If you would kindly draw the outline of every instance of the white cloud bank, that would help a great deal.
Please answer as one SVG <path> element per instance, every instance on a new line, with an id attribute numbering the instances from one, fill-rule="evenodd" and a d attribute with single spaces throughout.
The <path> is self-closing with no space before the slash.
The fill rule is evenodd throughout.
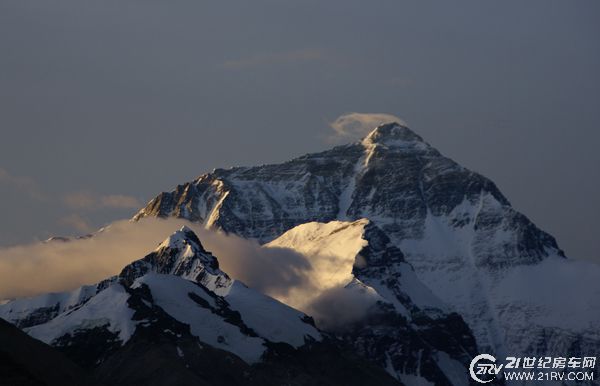
<path id="1" fill-rule="evenodd" d="M 216 256 L 223 271 L 253 288 L 273 297 L 314 317 L 318 325 L 325 328 L 339 328 L 349 323 L 353 323 L 365 316 L 375 300 L 371 296 L 343 288 L 352 278 L 351 271 L 355 255 L 328 249 L 321 251 L 295 249 L 274 245 L 263 247 L 255 241 L 204 229 L 201 224 L 193 224 L 181 219 L 144 218 L 137 223 L 126 220 L 117 221 L 88 238 L 72 239 L 65 241 L 58 239 L 46 242 L 0 248 L 0 300 L 32 296 L 49 292 L 69 291 L 83 285 L 96 283 L 120 272 L 124 266 L 150 253 L 167 237 L 183 225 L 189 226 L 196 232 L 204 247 Z M 362 243 L 359 238 L 353 242 Z"/>
<path id="2" fill-rule="evenodd" d="M 256 242 L 203 229 L 200 225 L 177 219 L 160 219 L 148 218 L 135 223 L 125 220 L 115 222 L 90 238 L 74 239 L 70 241 L 54 241 L 0 248 L 0 299 L 32 296 L 43 293 L 70 290 L 86 284 L 92 284 L 119 273 L 124 266 L 133 261 L 143 257 L 155 249 L 158 244 L 184 224 L 190 226 L 198 235 L 205 248 L 213 253 L 218 259 L 222 269 L 231 276 L 242 281 L 263 292 L 275 294 L 284 294 L 288 288 L 303 285 L 311 265 L 300 254 L 284 248 L 263 248 Z"/>

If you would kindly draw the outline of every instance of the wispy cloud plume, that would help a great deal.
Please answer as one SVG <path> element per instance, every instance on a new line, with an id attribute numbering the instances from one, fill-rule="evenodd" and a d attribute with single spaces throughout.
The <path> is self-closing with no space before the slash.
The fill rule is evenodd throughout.
<path id="1" fill-rule="evenodd" d="M 403 125 L 407 124 L 400 118 L 394 115 L 383 113 L 362 113 L 352 112 L 340 116 L 334 121 L 330 123 L 330 127 L 333 129 L 334 133 L 330 140 L 335 141 L 351 141 L 361 139 L 376 127 L 385 123 L 396 122 Z"/>
<path id="2" fill-rule="evenodd" d="M 79 232 L 88 233 L 93 231 L 93 227 L 89 224 L 88 220 L 84 219 L 81 215 L 77 214 L 70 214 L 60 219 L 59 222 L 60 224 L 65 225 Z"/>
<path id="3" fill-rule="evenodd" d="M 100 200 L 102 207 L 118 208 L 129 209 L 137 209 L 141 207 L 142 203 L 136 198 L 132 196 L 123 195 L 117 194 L 112 195 L 106 195 L 101 197 Z"/>
<path id="4" fill-rule="evenodd" d="M 30 177 L 14 175 L 0 166 L 0 188 L 19 193 L 29 198 L 60 209 L 64 212 L 55 218 L 56 223 L 70 228 L 74 231 L 88 233 L 95 229 L 94 222 L 87 218 L 86 214 L 89 215 L 94 211 L 99 212 L 106 209 L 121 210 L 139 209 L 144 204 L 137 198 L 133 196 L 121 194 L 100 194 L 85 190 L 66 193 L 62 194 L 52 193 L 43 190 L 41 185 L 34 179 Z"/>
<path id="5" fill-rule="evenodd" d="M 26 194 L 31 198 L 44 201 L 47 197 L 41 190 L 36 182 L 32 178 L 23 176 L 16 176 L 10 173 L 5 169 L 0 167 L 0 184 L 2 184 L 18 190 Z"/>
<path id="6" fill-rule="evenodd" d="M 113 195 L 100 195 L 87 191 L 80 191 L 66 194 L 63 198 L 63 201 L 66 206 L 72 209 L 82 210 L 93 210 L 109 208 L 130 209 L 135 209 L 141 207 L 142 203 L 137 198 L 130 196 L 117 194 Z"/>
<path id="7" fill-rule="evenodd" d="M 253 68 L 264 66 L 293 63 L 298 63 L 319 60 L 323 58 L 323 54 L 320 50 L 314 49 L 304 49 L 302 50 L 297 50 L 272 53 L 264 53 L 238 59 L 228 60 L 223 63 L 223 68 L 238 70 L 238 69 Z"/>

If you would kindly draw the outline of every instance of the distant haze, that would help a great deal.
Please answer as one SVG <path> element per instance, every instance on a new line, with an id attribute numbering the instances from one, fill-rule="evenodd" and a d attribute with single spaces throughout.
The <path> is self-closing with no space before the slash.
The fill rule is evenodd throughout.
<path id="1" fill-rule="evenodd" d="M 353 139 L 357 131 L 336 131 L 329 125 L 348 112 L 396 115 L 443 154 L 495 181 L 514 206 L 551 234 L 570 257 L 599 261 L 600 167 L 600 3 L 594 0 L 476 1 L 360 1 L 266 0 L 225 2 L 104 0 L 0 1 L 0 246 L 14 245 L 55 235 L 87 233 L 115 219 L 128 217 L 155 195 L 217 167 L 279 162 Z"/>

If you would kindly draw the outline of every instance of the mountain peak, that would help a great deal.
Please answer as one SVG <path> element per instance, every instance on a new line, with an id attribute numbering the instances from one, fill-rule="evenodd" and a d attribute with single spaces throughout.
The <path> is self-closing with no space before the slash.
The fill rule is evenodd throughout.
<path id="1" fill-rule="evenodd" d="M 397 122 L 390 122 L 378 126 L 363 139 L 362 143 L 366 145 L 374 145 L 378 144 L 392 147 L 409 145 L 412 143 L 424 144 L 423 139 L 413 131 L 404 125 Z"/>
<path id="2" fill-rule="evenodd" d="M 204 285 L 212 291 L 228 287 L 232 281 L 227 274 L 220 269 L 217 258 L 205 250 L 196 234 L 188 226 L 184 226 L 168 237 L 159 245 L 155 251 L 125 267 L 119 276 L 129 285 L 137 278 L 150 272 L 180 276 L 186 279 L 200 283 Z"/>
<path id="3" fill-rule="evenodd" d="M 157 251 L 164 248 L 177 249 L 183 249 L 189 247 L 193 253 L 197 253 L 206 254 L 207 252 L 204 248 L 199 239 L 192 229 L 184 225 L 178 230 L 173 233 L 168 237 L 158 246 Z"/>

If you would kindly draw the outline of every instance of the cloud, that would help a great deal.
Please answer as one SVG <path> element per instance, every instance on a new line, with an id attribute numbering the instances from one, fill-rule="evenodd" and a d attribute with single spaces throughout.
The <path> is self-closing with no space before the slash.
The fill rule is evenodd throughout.
<path id="1" fill-rule="evenodd" d="M 183 225 L 188 225 L 197 233 L 205 248 L 213 252 L 219 261 L 222 269 L 234 278 L 241 280 L 250 286 L 266 293 L 285 294 L 290 288 L 307 286 L 311 265 L 302 255 L 291 250 L 278 248 L 263 248 L 257 242 L 203 229 L 201 225 L 177 219 L 163 219 L 147 218 L 135 223 L 125 220 L 114 222 L 90 238 L 62 241 L 58 240 L 10 247 L 0 248 L 0 299 L 32 296 L 48 292 L 71 290 L 85 284 L 92 284 L 119 273 L 124 266 L 133 261 L 141 258 L 155 249 L 158 244 Z"/>
<path id="2" fill-rule="evenodd" d="M 389 84 L 393 86 L 402 87 L 408 87 L 413 85 L 415 81 L 411 78 L 405 77 L 394 77 L 389 80 Z"/>
<path id="3" fill-rule="evenodd" d="M 347 328 L 371 313 L 379 297 L 354 280 L 351 273 L 355 257 L 353 253 L 328 254 L 321 252 L 302 254 L 292 249 L 260 245 L 255 241 L 204 229 L 201 224 L 193 224 L 181 219 L 145 218 L 136 223 L 126 220 L 116 221 L 88 238 L 59 239 L 38 243 L 0 248 L 0 300 L 72 290 L 82 285 L 93 284 L 118 273 L 129 263 L 143 257 L 155 249 L 158 244 L 183 225 L 187 225 L 195 231 L 205 248 L 216 256 L 222 270 L 251 287 L 277 299 L 314 317 L 317 325 L 328 330 Z M 74 215 L 63 220 L 88 233 L 89 227 L 84 218 Z"/>
<path id="4" fill-rule="evenodd" d="M 141 207 L 142 203 L 137 198 L 130 196 L 117 194 L 111 195 L 99 195 L 95 193 L 87 191 L 80 191 L 66 194 L 63 198 L 63 203 L 68 207 L 72 209 L 76 209 L 93 210 L 110 208 L 123 209 L 135 209 Z"/>
<path id="5" fill-rule="evenodd" d="M 351 329 L 353 325 L 360 322 L 370 315 L 377 311 L 376 305 L 379 298 L 366 291 L 358 291 L 351 285 L 343 287 L 337 286 L 324 291 L 317 296 L 304 308 L 304 312 L 313 316 L 318 326 L 323 329 L 329 331 L 335 331 Z"/>
<path id="6" fill-rule="evenodd" d="M 11 187 L 25 193 L 31 198 L 42 201 L 43 201 L 47 198 L 40 189 L 36 182 L 32 178 L 21 176 L 16 176 L 11 174 L 6 170 L 0 167 L 0 183 Z"/>
<path id="7" fill-rule="evenodd" d="M 291 245 L 301 251 L 303 258 L 307 260 L 310 265 L 310 270 L 304 272 L 305 278 L 299 284 L 288 288 L 286 293 L 266 292 L 271 296 L 282 302 L 306 313 L 314 318 L 317 326 L 327 331 L 332 331 L 350 328 L 378 309 L 375 305 L 382 299 L 375 290 L 365 285 L 355 278 L 352 273 L 355 264 L 366 264 L 365 259 L 358 254 L 366 242 L 362 237 L 362 228 L 356 226 L 353 231 L 345 233 L 333 232 L 329 236 L 336 234 L 342 238 L 326 237 L 306 238 L 303 243 L 296 244 L 288 239 L 283 241 L 283 245 Z M 278 244 L 278 240 L 274 240 L 274 244 L 267 244 L 268 248 Z"/>
<path id="8" fill-rule="evenodd" d="M 115 195 L 107 195 L 101 197 L 100 201 L 103 207 L 119 208 L 130 209 L 136 209 L 141 207 L 141 203 L 136 197 L 130 196 L 117 194 Z"/>
<path id="9" fill-rule="evenodd" d="M 364 137 L 376 127 L 385 123 L 396 122 L 403 125 L 407 124 L 400 118 L 391 114 L 381 113 L 361 113 L 354 112 L 342 115 L 329 125 L 335 132 L 331 140 L 357 140 Z"/>
<path id="10" fill-rule="evenodd" d="M 264 248 L 255 241 L 244 239 L 236 236 L 213 232 L 202 229 L 198 233 L 204 245 L 215 254 L 220 263 L 220 267 L 232 277 L 242 281 L 251 287 L 271 296 L 286 296 L 292 288 L 305 287 L 310 286 L 309 278 L 312 267 L 309 261 L 302 255 L 290 249 L 282 248 Z"/>
<path id="11" fill-rule="evenodd" d="M 63 197 L 63 201 L 66 206 L 72 209 L 81 209 L 95 207 L 97 202 L 96 197 L 92 193 L 88 192 L 72 192 L 67 194 Z"/>
<path id="12" fill-rule="evenodd" d="M 321 59 L 323 55 L 321 51 L 316 49 L 304 49 L 275 53 L 269 53 L 257 54 L 249 57 L 226 61 L 223 63 L 223 67 L 236 70 L 241 69 L 258 67 L 271 65 L 304 62 L 313 61 Z"/>
<path id="13" fill-rule="evenodd" d="M 78 214 L 71 214 L 60 219 L 59 222 L 64 225 L 66 225 L 80 232 L 87 233 L 91 232 L 94 228 L 85 219 Z"/>
<path id="14" fill-rule="evenodd" d="M 74 209 L 103 209 L 108 208 L 131 209 L 137 209 L 143 205 L 136 197 L 119 194 L 101 195 L 88 191 L 79 191 L 65 194 L 60 201 L 69 208 Z M 5 169 L 0 167 L 0 184 L 11 187 L 25 193 L 31 198 L 42 201 L 46 201 L 50 199 L 56 200 L 58 199 L 42 191 L 36 181 L 29 177 L 12 175 Z"/>

